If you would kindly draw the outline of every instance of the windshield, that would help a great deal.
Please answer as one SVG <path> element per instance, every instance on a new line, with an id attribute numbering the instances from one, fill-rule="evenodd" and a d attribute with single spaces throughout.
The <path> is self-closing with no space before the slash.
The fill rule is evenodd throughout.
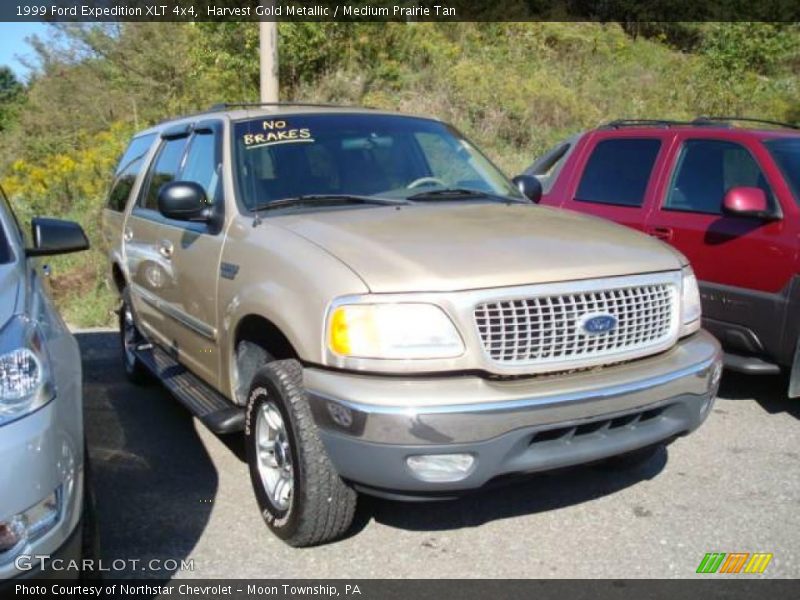
<path id="1" fill-rule="evenodd" d="M 0 224 L 0 264 L 6 264 L 12 261 L 13 257 L 1 223 Z"/>
<path id="2" fill-rule="evenodd" d="M 800 137 L 796 138 L 785 138 L 766 141 L 765 145 L 768 149 L 782 172 L 790 188 L 791 188 L 796 202 L 800 205 Z"/>
<path id="3" fill-rule="evenodd" d="M 1 189 L 0 191 L 0 264 L 6 264 L 12 262 L 14 258 L 4 227 L 4 221 L 9 221 L 13 220 L 12 227 L 16 226 L 16 222 L 15 217 Z"/>
<path id="4" fill-rule="evenodd" d="M 309 195 L 346 194 L 404 199 L 422 192 L 456 188 L 524 200 L 516 187 L 471 144 L 451 128 L 441 122 L 401 116 L 358 114 L 318 114 L 259 118 L 235 123 L 233 131 L 236 175 L 243 204 L 249 209 L 277 200 Z"/>

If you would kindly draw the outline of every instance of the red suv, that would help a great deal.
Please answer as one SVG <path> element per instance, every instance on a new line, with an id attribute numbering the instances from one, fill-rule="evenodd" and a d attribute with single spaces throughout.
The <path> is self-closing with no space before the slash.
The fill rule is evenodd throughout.
<path id="1" fill-rule="evenodd" d="M 565 141 L 531 165 L 524 175 L 535 175 L 543 185 L 541 203 L 603 217 L 640 230 L 672 244 L 689 258 L 701 284 L 705 327 L 720 339 L 726 350 L 726 367 L 746 373 L 777 373 L 784 367 L 792 369 L 789 396 L 800 396 L 800 354 L 797 349 L 800 322 L 800 131 L 790 125 L 761 120 L 705 117 L 691 122 L 653 121 L 617 121 Z M 731 121 L 756 122 L 759 128 L 731 127 Z"/>

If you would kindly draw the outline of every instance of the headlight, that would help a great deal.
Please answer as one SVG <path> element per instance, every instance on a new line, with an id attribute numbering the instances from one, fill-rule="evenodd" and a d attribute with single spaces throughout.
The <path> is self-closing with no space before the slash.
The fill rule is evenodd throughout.
<path id="1" fill-rule="evenodd" d="M 700 296 L 698 284 L 696 277 L 691 267 L 687 266 L 682 270 L 682 289 L 681 312 L 681 328 L 680 335 L 684 336 L 694 332 L 700 328 L 701 308 Z"/>
<path id="2" fill-rule="evenodd" d="M 464 352 L 464 344 L 454 325 L 441 308 L 431 304 L 411 303 L 342 305 L 335 308 L 329 317 L 327 339 L 329 349 L 335 354 L 346 357 L 377 359 L 429 359 L 458 357 Z"/>
<path id="3" fill-rule="evenodd" d="M 54 395 L 50 376 L 49 363 L 40 332 L 32 322 L 22 317 L 14 317 L 0 332 L 0 425 L 16 419 L 37 409 L 51 400 Z"/>

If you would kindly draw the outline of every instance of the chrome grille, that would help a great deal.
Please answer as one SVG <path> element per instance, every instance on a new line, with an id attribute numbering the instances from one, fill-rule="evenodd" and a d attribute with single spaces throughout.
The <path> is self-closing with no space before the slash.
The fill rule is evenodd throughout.
<path id="1" fill-rule="evenodd" d="M 480 337 L 486 352 L 491 359 L 501 364 L 541 364 L 579 361 L 583 359 L 594 359 L 639 351 L 641 355 L 662 346 L 676 334 L 676 291 L 673 285 L 666 283 L 616 288 L 571 294 L 549 295 L 482 303 L 475 308 L 474 316 Z M 616 318 L 616 327 L 609 332 L 590 334 L 582 330 L 581 319 L 594 313 L 607 314 Z"/>

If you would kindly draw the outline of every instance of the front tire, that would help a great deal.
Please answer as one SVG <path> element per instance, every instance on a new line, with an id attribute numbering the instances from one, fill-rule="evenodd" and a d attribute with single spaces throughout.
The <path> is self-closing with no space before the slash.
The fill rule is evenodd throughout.
<path id="1" fill-rule="evenodd" d="M 246 410 L 245 441 L 251 479 L 261 513 L 270 530 L 289 545 L 299 547 L 316 545 L 332 541 L 342 536 L 351 526 L 355 513 L 357 493 L 343 482 L 334 468 L 320 439 L 302 384 L 302 367 L 296 360 L 282 360 L 269 363 L 257 371 L 250 388 Z"/>

